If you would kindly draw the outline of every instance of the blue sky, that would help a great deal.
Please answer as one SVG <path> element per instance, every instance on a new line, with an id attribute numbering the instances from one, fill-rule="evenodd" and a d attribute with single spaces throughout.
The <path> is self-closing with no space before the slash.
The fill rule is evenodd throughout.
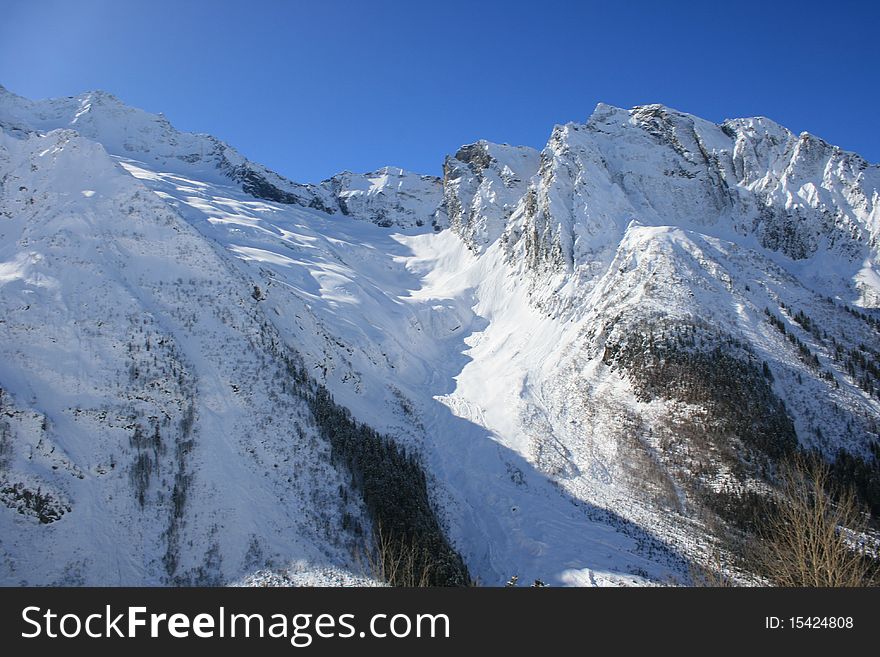
<path id="1" fill-rule="evenodd" d="M 388 164 L 439 175 L 444 155 L 477 138 L 542 147 L 555 123 L 585 120 L 599 100 L 621 106 L 658 102 L 714 120 L 761 113 L 798 132 L 805 130 L 880 162 L 880 56 L 876 40 L 880 2 L 713 2 L 517 1 L 267 1 L 5 0 L 0 7 L 0 84 L 21 95 L 39 99 L 102 88 L 137 106 L 165 114 L 178 128 L 214 134 L 238 147 L 247 156 L 299 181 L 318 181 L 344 169 L 366 171 Z"/>

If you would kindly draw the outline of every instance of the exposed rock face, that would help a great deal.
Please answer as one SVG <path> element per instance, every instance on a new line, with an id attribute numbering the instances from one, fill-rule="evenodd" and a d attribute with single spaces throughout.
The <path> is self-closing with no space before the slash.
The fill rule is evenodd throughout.
<path id="1" fill-rule="evenodd" d="M 480 252 L 500 237 L 513 210 L 526 191 L 530 180 L 536 174 L 538 163 L 538 152 L 531 148 L 502 145 L 482 141 L 461 148 L 444 162 L 444 203 L 451 227 L 471 249 Z"/>

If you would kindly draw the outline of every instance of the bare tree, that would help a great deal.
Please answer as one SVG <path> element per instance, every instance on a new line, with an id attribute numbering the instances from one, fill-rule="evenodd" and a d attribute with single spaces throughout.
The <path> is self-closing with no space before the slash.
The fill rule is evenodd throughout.
<path id="1" fill-rule="evenodd" d="M 431 586 L 432 565 L 430 555 L 414 541 L 409 541 L 393 536 L 391 532 L 385 530 L 378 522 L 372 533 L 372 545 L 367 545 L 364 551 L 364 559 L 367 571 L 376 579 L 397 587 L 426 587 Z"/>
<path id="2" fill-rule="evenodd" d="M 781 468 L 778 502 L 759 524 L 755 544 L 748 550 L 756 566 L 774 585 L 788 587 L 849 587 L 871 585 L 874 573 L 872 559 L 848 537 L 864 536 L 866 521 L 851 491 L 830 490 L 829 468 L 826 463 L 799 458 Z"/>

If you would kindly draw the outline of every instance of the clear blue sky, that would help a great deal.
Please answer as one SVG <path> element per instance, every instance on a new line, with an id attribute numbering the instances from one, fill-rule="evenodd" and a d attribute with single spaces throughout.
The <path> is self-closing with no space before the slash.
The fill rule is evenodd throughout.
<path id="1" fill-rule="evenodd" d="M 318 181 L 342 169 L 366 171 L 388 164 L 439 175 L 444 155 L 477 138 L 542 147 L 555 123 L 585 119 L 598 101 L 621 106 L 658 102 L 717 121 L 734 116 L 767 115 L 797 132 L 805 130 L 880 162 L 880 46 L 877 38 L 880 4 L 869 0 L 822 2 L 605 1 L 511 0 L 305 1 L 5 0 L 0 5 L 0 84 L 21 95 L 39 99 L 102 88 L 134 105 L 165 114 L 178 128 L 214 134 L 238 147 L 247 156 L 299 181 Z"/>

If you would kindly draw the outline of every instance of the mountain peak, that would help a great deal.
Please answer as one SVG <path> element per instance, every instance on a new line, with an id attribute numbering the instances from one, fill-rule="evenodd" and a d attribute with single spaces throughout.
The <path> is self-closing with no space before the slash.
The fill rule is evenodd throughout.
<path id="1" fill-rule="evenodd" d="M 77 97 L 86 100 L 110 102 L 128 106 L 123 101 L 113 94 L 100 89 L 96 89 L 81 94 Z"/>
<path id="2" fill-rule="evenodd" d="M 617 115 L 627 115 L 629 110 L 602 102 L 598 102 L 593 111 L 588 118 L 587 124 L 594 122 L 601 122 L 606 120 L 610 117 Z"/>

